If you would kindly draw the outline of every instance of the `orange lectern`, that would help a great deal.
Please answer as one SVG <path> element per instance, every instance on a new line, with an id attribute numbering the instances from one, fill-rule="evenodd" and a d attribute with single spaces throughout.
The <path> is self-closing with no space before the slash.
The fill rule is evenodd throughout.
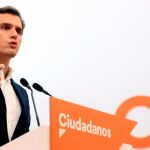
<path id="1" fill-rule="evenodd" d="M 126 143 L 126 139 L 127 139 L 130 133 L 136 124 L 136 122 L 123 118 L 92 109 L 75 104 L 68 102 L 52 97 L 50 99 L 50 150 L 105 150 L 119 150 L 123 143 Z M 128 149 L 131 150 L 130 146 L 126 146 L 126 150 Z"/>

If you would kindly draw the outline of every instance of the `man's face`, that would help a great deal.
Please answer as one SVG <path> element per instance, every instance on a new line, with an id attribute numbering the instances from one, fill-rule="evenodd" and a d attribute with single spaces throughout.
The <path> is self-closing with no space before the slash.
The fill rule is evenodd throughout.
<path id="1" fill-rule="evenodd" d="M 17 53 L 21 43 L 22 37 L 22 31 L 23 33 L 21 21 L 19 17 L 11 14 L 5 13 L 7 14 L 0 14 L 0 59 L 3 58 L 3 59 L 7 58 L 9 59 L 15 56 L 16 56 Z"/>

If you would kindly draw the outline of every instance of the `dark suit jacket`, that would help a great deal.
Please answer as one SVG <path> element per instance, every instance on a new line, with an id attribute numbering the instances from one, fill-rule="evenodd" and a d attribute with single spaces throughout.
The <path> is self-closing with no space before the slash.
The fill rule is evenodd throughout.
<path id="1" fill-rule="evenodd" d="M 29 131 L 30 121 L 30 115 L 29 102 L 27 93 L 24 88 L 23 88 L 19 85 L 16 83 L 15 83 L 13 79 L 11 79 L 11 83 L 16 94 L 19 100 L 21 108 L 21 114 L 19 120 L 12 137 L 12 140 L 20 136 Z M 10 141 L 8 139 L 7 127 L 6 110 L 6 106 L 4 96 L 1 90 L 0 88 L 0 147 Z"/>

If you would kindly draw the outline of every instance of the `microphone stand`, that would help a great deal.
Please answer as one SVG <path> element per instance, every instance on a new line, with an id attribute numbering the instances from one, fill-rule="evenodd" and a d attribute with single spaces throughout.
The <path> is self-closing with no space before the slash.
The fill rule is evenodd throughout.
<path id="1" fill-rule="evenodd" d="M 30 87 L 31 93 L 31 95 L 34 108 L 37 122 L 38 126 L 40 126 L 40 123 L 38 115 L 36 108 L 34 99 L 33 95 L 33 91 Z"/>

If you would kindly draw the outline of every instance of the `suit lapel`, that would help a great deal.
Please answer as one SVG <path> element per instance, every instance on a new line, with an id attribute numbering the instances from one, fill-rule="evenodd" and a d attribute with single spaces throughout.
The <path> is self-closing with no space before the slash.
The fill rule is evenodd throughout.
<path id="1" fill-rule="evenodd" d="M 16 94 L 20 104 L 21 108 L 21 110 L 23 110 L 25 104 L 24 103 L 23 98 L 22 100 L 22 95 L 20 90 L 17 86 L 15 82 L 14 83 L 13 79 L 11 79 L 11 83 Z M 21 112 L 22 112 L 23 111 L 21 111 Z"/>

